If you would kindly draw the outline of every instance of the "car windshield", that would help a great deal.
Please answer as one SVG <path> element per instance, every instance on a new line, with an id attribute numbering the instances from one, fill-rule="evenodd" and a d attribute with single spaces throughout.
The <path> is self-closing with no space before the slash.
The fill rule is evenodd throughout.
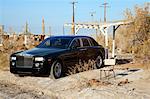
<path id="1" fill-rule="evenodd" d="M 68 48 L 69 45 L 72 39 L 73 38 L 65 37 L 51 37 L 47 39 L 46 39 L 36 47 L 41 48 L 52 48 L 50 47 L 58 48 L 62 48 L 63 49 Z"/>

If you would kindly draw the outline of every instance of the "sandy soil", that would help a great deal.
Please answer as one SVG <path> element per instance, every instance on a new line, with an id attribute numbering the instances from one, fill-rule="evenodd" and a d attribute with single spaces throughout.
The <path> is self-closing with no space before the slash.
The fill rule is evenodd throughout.
<path id="1" fill-rule="evenodd" d="M 132 98 L 139 99 L 150 99 L 150 70 L 147 70 L 147 67 L 144 67 L 139 64 L 137 65 L 132 64 L 129 64 L 125 65 L 120 65 L 113 67 L 106 67 L 101 69 L 89 71 L 65 77 L 55 80 L 53 80 L 47 77 L 33 77 L 29 76 L 21 77 L 17 77 L 12 74 L 8 71 L 0 71 L 0 99 L 107 99 L 134 99 Z M 112 70 L 113 68 L 114 72 Z"/>

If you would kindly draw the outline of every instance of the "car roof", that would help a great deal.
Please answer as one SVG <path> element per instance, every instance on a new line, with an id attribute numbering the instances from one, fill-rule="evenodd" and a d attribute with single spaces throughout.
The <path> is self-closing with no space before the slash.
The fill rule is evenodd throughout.
<path id="1" fill-rule="evenodd" d="M 83 37 L 92 38 L 88 36 L 84 36 L 72 35 L 66 35 L 64 36 L 51 36 L 47 38 L 52 38 L 50 37 L 58 38 L 74 38 Z"/>

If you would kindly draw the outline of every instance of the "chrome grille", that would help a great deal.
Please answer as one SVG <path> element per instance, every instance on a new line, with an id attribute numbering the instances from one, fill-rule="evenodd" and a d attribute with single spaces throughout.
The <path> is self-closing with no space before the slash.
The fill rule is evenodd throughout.
<path id="1" fill-rule="evenodd" d="M 17 56 L 16 67 L 23 68 L 32 68 L 33 64 L 33 58 L 30 56 Z"/>

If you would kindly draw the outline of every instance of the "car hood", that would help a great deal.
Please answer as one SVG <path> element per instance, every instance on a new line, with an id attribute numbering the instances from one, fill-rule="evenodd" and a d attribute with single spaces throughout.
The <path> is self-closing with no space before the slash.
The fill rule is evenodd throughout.
<path id="1" fill-rule="evenodd" d="M 23 55 L 27 56 L 25 55 L 30 56 L 46 56 L 46 55 L 58 53 L 66 50 L 66 49 L 52 48 L 32 48 L 34 49 L 24 51 L 16 54 L 17 55 L 25 56 Z"/>

